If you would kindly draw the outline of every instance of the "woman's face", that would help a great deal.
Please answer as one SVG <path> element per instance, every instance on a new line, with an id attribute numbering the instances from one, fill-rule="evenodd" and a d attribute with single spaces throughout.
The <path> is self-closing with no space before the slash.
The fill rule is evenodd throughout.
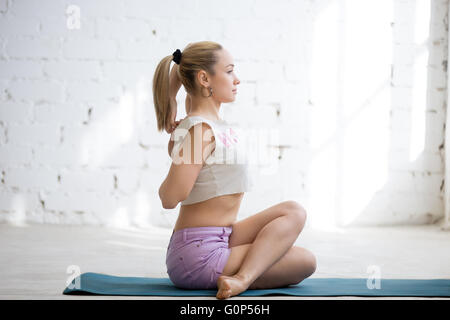
<path id="1" fill-rule="evenodd" d="M 234 62 L 232 56 L 227 50 L 223 49 L 216 52 L 219 58 L 217 63 L 215 66 L 215 70 L 216 74 L 211 79 L 210 86 L 212 87 L 213 91 L 212 97 L 219 102 L 230 102 L 234 101 L 237 93 L 237 85 L 241 83 L 234 71 Z M 203 94 L 206 95 L 207 94 L 207 90 L 203 88 Z"/>

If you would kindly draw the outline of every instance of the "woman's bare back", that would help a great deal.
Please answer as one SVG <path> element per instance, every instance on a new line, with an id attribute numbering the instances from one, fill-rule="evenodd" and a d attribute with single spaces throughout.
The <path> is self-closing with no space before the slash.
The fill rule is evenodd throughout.
<path id="1" fill-rule="evenodd" d="M 186 228 L 208 226 L 230 226 L 235 222 L 244 193 L 235 193 L 216 197 L 200 202 L 188 205 L 182 205 L 174 228 L 174 231 Z"/>

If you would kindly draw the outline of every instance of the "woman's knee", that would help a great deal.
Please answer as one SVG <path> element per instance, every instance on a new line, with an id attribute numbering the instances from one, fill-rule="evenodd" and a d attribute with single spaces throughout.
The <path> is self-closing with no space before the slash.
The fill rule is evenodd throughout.
<path id="1" fill-rule="evenodd" d="M 291 200 L 284 202 L 286 213 L 290 216 L 293 221 L 293 225 L 299 227 L 299 232 L 302 230 L 304 225 L 306 221 L 306 215 L 307 217 L 306 211 L 298 202 Z"/>
<path id="2" fill-rule="evenodd" d="M 307 277 L 311 276 L 316 270 L 317 266 L 317 260 L 314 254 L 310 251 L 306 249 L 304 249 L 303 260 L 303 265 L 304 270 L 303 270 Z"/>
<path id="3" fill-rule="evenodd" d="M 298 247 L 293 247 L 296 249 L 297 269 L 298 270 L 297 275 L 297 283 L 307 278 L 313 274 L 316 270 L 317 266 L 317 260 L 314 254 L 310 251 L 304 248 Z"/>

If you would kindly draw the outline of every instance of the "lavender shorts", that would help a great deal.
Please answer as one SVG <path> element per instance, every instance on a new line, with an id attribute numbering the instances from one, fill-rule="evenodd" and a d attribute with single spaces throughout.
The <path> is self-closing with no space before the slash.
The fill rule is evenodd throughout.
<path id="1" fill-rule="evenodd" d="M 166 258 L 167 274 L 176 287 L 191 289 L 210 289 L 217 288 L 217 279 L 222 273 L 230 254 L 231 250 L 228 245 L 228 240 L 232 231 L 232 227 L 195 227 L 177 230 L 172 234 L 167 251 Z"/>

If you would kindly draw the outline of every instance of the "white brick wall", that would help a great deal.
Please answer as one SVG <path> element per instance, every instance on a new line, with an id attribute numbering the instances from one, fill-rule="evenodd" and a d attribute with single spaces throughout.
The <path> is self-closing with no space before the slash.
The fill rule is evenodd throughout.
<path id="1" fill-rule="evenodd" d="M 233 54 L 241 83 L 236 102 L 222 106 L 223 117 L 252 130 L 275 129 L 274 146 L 269 148 L 272 170 L 264 170 L 264 164 L 254 166 L 255 189 L 244 197 L 239 219 L 285 200 L 298 200 L 309 212 L 309 223 L 316 226 L 359 224 L 365 225 L 433 223 L 443 216 L 444 143 L 447 85 L 447 22 L 448 4 L 446 0 L 288 1 L 208 1 L 86 0 L 62 1 L 0 0 L 0 221 L 144 226 L 150 223 L 169 227 L 175 222 L 177 209 L 163 210 L 156 192 L 171 166 L 167 151 L 168 135 L 157 133 L 151 90 L 153 72 L 160 59 L 194 41 L 213 40 L 222 44 Z M 80 9 L 80 29 L 68 27 L 75 17 L 67 10 L 72 4 Z M 184 116 L 184 91 L 179 96 L 179 118 Z"/>

